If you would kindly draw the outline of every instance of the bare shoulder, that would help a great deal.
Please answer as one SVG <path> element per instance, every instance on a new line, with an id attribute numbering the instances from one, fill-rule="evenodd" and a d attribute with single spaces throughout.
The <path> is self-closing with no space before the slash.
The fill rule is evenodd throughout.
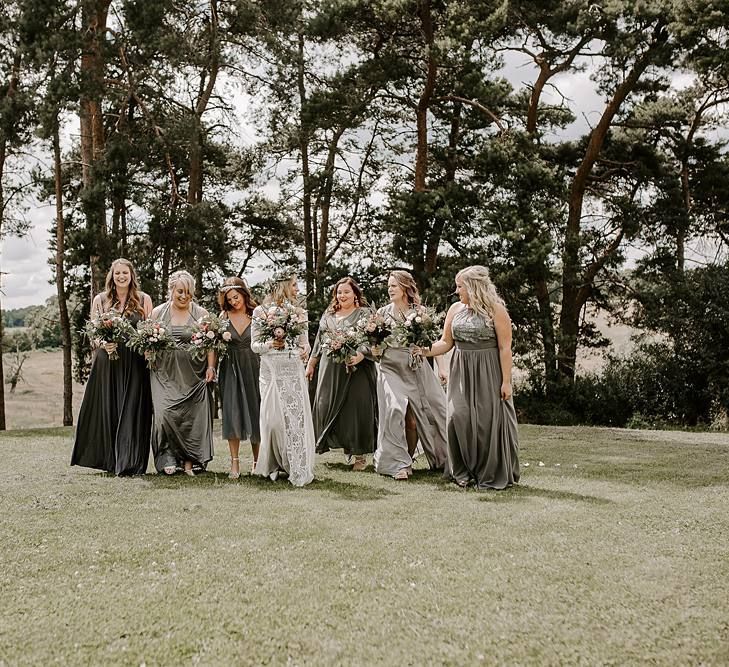
<path id="1" fill-rule="evenodd" d="M 511 322 L 511 320 L 508 311 L 504 305 L 496 303 L 493 309 L 493 314 L 494 320 L 500 320 L 504 322 Z"/>
<path id="2" fill-rule="evenodd" d="M 151 315 L 151 317 L 158 317 L 162 311 L 164 304 L 160 304 L 152 310 Z"/>

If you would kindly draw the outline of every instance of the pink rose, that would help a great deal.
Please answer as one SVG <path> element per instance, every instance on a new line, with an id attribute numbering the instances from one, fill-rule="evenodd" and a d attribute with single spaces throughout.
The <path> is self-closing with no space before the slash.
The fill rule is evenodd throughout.
<path id="1" fill-rule="evenodd" d="M 222 336 L 223 340 L 227 342 L 231 340 L 232 338 L 232 334 L 228 331 L 227 331 L 222 334 Z"/>

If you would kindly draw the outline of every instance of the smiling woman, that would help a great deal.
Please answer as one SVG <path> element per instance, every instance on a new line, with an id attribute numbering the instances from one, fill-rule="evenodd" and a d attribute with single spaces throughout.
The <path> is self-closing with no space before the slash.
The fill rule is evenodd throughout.
<path id="1" fill-rule="evenodd" d="M 150 443 L 151 403 L 149 378 L 143 358 L 120 342 L 96 343 L 91 371 L 80 410 L 71 464 L 103 470 L 120 475 L 145 473 Z M 149 296 L 138 290 L 135 269 L 130 261 L 120 258 L 113 262 L 106 278 L 106 290 L 94 298 L 91 308 L 92 318 L 114 309 L 133 326 L 152 312 L 152 303 Z"/>
<path id="2" fill-rule="evenodd" d="M 151 376 L 152 397 L 154 408 L 154 417 L 152 433 L 152 445 L 157 471 L 172 475 L 181 467 L 188 476 L 194 476 L 193 463 L 204 468 L 213 456 L 213 439 L 212 426 L 213 406 L 209 383 L 215 380 L 214 352 L 209 352 L 207 358 L 197 359 L 183 349 L 161 350 Z M 169 300 L 152 311 L 151 318 L 162 323 L 177 341 L 184 344 L 189 343 L 195 321 L 209 313 L 192 301 L 196 282 L 188 271 L 175 271 L 168 280 Z"/>

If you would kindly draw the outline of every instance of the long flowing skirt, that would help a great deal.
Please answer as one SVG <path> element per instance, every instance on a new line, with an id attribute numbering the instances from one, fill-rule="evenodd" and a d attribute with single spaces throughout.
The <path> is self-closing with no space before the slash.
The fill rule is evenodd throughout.
<path id="1" fill-rule="evenodd" d="M 261 441 L 258 459 L 254 474 L 276 480 L 281 473 L 285 473 L 293 486 L 303 486 L 314 480 L 315 441 L 304 369 L 297 352 L 283 350 L 269 352 L 261 356 L 260 379 L 261 405 Z"/>
<path id="2" fill-rule="evenodd" d="M 313 413 L 317 453 L 324 453 L 332 449 L 343 449 L 346 455 L 362 455 L 373 453 L 375 449 L 377 430 L 377 392 L 376 369 L 373 361 L 366 359 L 357 365 L 357 370 L 348 373 L 344 364 L 333 362 L 324 354 L 320 360 L 319 375 Z"/>
<path id="3" fill-rule="evenodd" d="M 213 406 L 211 390 L 204 379 L 206 361 L 195 361 L 184 349 L 161 353 L 157 358 L 157 368 L 151 372 L 151 383 L 154 412 L 152 444 L 156 468 L 159 473 L 167 466 L 181 466 L 184 461 L 190 461 L 204 467 L 213 458 Z"/>
<path id="4" fill-rule="evenodd" d="M 494 347 L 482 349 L 468 349 L 457 344 L 451 360 L 448 395 L 448 450 L 451 478 L 461 484 L 473 483 L 480 488 L 503 489 L 519 481 L 520 473 L 518 454 L 518 437 L 516 416 L 513 400 L 503 401 L 500 396 L 501 374 L 498 349 Z"/>
<path id="5" fill-rule="evenodd" d="M 415 371 L 409 367 L 409 351 L 403 348 L 388 348 L 380 361 L 377 388 L 379 420 L 377 448 L 374 458 L 375 469 L 378 473 L 392 476 L 412 465 L 405 436 L 405 414 L 409 405 L 415 419 L 419 441 L 426 455 L 431 469 L 444 469 L 447 459 L 446 426 L 446 395 L 430 366 L 425 362 Z"/>
<path id="6" fill-rule="evenodd" d="M 120 343 L 118 349 L 119 359 L 111 360 L 102 348 L 95 352 L 78 419 L 71 464 L 103 470 L 120 475 L 145 474 L 149 455 L 152 412 L 149 375 L 144 359 Z"/>

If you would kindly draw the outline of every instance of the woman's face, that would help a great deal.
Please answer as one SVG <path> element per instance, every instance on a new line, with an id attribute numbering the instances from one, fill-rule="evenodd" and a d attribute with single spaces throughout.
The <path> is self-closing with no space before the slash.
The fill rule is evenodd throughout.
<path id="1" fill-rule="evenodd" d="M 467 289 L 464 286 L 462 282 L 459 278 L 455 279 L 456 288 L 456 292 L 459 298 L 462 303 L 467 305 L 469 302 L 469 297 Z"/>
<path id="2" fill-rule="evenodd" d="M 355 305 L 355 294 L 350 284 L 346 283 L 342 283 L 337 287 L 336 294 L 336 298 L 340 308 L 347 310 Z"/>
<path id="3" fill-rule="evenodd" d="M 229 290 L 225 296 L 226 301 L 232 311 L 241 311 L 245 306 L 245 300 L 242 294 L 237 290 Z"/>
<path id="4" fill-rule="evenodd" d="M 186 286 L 181 282 L 179 281 L 174 284 L 172 291 L 172 300 L 175 306 L 181 309 L 183 309 L 187 307 L 192 299 L 192 295 L 187 290 Z"/>
<path id="5" fill-rule="evenodd" d="M 131 282 L 131 278 L 132 276 L 130 268 L 126 265 L 118 262 L 113 269 L 113 280 L 117 289 L 120 288 L 124 289 L 128 288 Z"/>
<path id="6" fill-rule="evenodd" d="M 290 283 L 289 288 L 289 292 L 292 298 L 298 297 L 299 292 L 298 281 L 298 276 L 293 276 Z"/>
<path id="7" fill-rule="evenodd" d="M 405 301 L 406 297 L 405 291 L 400 285 L 394 276 L 390 276 L 387 284 L 388 294 L 391 302 L 396 303 L 400 302 Z"/>

